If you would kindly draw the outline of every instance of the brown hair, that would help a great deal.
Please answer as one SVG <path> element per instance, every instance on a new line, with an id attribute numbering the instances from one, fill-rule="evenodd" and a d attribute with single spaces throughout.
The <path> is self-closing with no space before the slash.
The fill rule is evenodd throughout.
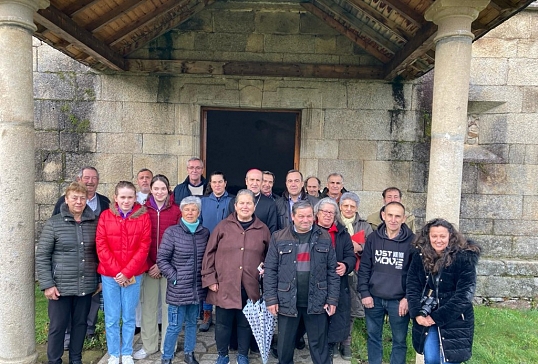
<path id="1" fill-rule="evenodd" d="M 136 195 L 136 188 L 132 182 L 126 181 L 119 181 L 117 185 L 115 187 L 115 195 L 118 195 L 118 192 L 120 188 L 128 188 L 132 189 L 135 193 Z"/>
<path id="2" fill-rule="evenodd" d="M 70 193 L 75 192 L 84 193 L 82 194 L 87 195 L 87 190 L 86 186 L 82 183 L 78 182 L 73 182 L 66 188 L 65 193 L 66 198 Z"/>

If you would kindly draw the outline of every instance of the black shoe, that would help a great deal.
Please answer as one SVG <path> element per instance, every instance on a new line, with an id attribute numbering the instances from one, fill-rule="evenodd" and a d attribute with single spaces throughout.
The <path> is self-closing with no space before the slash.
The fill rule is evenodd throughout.
<path id="1" fill-rule="evenodd" d="M 351 350 L 350 345 L 341 345 L 340 351 L 341 353 L 342 359 L 347 360 L 345 361 L 350 361 L 352 357 L 352 353 Z"/>
<path id="2" fill-rule="evenodd" d="M 94 339 L 95 338 L 95 334 L 93 333 L 88 333 L 90 334 L 86 334 L 86 340 L 90 340 L 90 341 Z"/>
<path id="3" fill-rule="evenodd" d="M 303 350 L 306 346 L 304 336 L 302 336 L 297 339 L 295 345 L 296 349 L 301 350 Z"/>
<path id="4" fill-rule="evenodd" d="M 276 347 L 272 347 L 270 351 L 272 356 L 276 359 L 278 359 L 278 352 Z"/>
<path id="5" fill-rule="evenodd" d="M 190 353 L 186 353 L 184 357 L 184 362 L 188 364 L 199 364 L 199 363 L 195 358 L 193 353 L 192 352 Z"/>

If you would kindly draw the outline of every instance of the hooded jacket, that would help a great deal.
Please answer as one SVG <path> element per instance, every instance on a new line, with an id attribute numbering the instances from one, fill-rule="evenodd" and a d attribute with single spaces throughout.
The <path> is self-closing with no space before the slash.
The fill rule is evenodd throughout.
<path id="1" fill-rule="evenodd" d="M 387 238 L 385 224 L 386 223 L 382 223 L 377 230 L 368 236 L 362 255 L 358 275 L 358 290 L 362 298 L 373 296 L 389 300 L 399 300 L 405 297 L 407 273 L 411 261 L 411 257 L 415 249 L 411 244 L 415 236 L 405 224 L 401 225 L 400 233 L 393 239 Z"/>

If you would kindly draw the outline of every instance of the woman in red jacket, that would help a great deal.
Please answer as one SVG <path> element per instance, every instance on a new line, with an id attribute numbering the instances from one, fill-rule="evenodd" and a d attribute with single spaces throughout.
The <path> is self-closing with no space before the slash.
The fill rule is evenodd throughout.
<path id="1" fill-rule="evenodd" d="M 151 221 L 151 244 L 147 261 L 148 270 L 143 276 L 140 299 L 142 311 L 141 332 L 141 336 L 143 345 L 141 349 L 134 353 L 133 358 L 138 360 L 143 359 L 159 350 L 158 343 L 159 339 L 158 320 L 159 297 L 161 297 L 162 321 L 162 333 L 166 332 L 168 324 L 168 306 L 166 303 L 166 294 L 167 280 L 162 275 L 156 263 L 157 252 L 161 243 L 162 237 L 165 230 L 169 227 L 178 223 L 182 215 L 178 206 L 174 203 L 174 199 L 170 195 L 170 184 L 168 179 L 165 175 L 158 174 L 153 177 L 150 184 L 150 193 L 144 205 L 146 208 Z M 163 351 L 164 340 L 162 340 L 161 347 L 161 351 Z"/>
<path id="2" fill-rule="evenodd" d="M 132 348 L 135 326 L 135 309 L 139 299 L 142 274 L 147 270 L 147 258 L 150 245 L 151 223 L 145 208 L 136 202 L 136 188 L 131 182 L 121 181 L 115 187 L 114 200 L 115 204 L 101 214 L 99 219 L 96 236 L 96 243 L 99 260 L 98 272 L 102 277 L 107 347 L 110 355 L 108 364 L 118 364 L 120 352 L 123 364 L 133 364 Z M 123 322 L 120 335 L 120 318 Z"/>

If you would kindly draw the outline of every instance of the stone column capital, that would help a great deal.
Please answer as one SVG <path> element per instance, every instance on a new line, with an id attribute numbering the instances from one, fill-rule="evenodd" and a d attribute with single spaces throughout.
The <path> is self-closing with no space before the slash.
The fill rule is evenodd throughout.
<path id="1" fill-rule="evenodd" d="M 0 0 L 0 25 L 9 25 L 21 27 L 32 33 L 37 29 L 33 21 L 34 14 L 37 10 L 47 8 L 50 4 L 50 0 Z"/>

